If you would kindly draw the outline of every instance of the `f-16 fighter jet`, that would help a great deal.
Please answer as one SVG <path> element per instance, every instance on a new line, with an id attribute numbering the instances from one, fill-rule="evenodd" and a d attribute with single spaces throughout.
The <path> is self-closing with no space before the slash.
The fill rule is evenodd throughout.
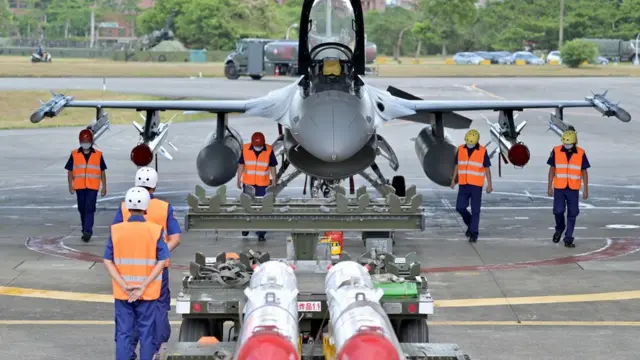
<path id="1" fill-rule="evenodd" d="M 384 90 L 368 85 L 365 79 L 365 32 L 361 0 L 305 0 L 301 11 L 298 62 L 300 76 L 291 84 L 258 98 L 248 100 L 194 101 L 78 101 L 60 94 L 41 106 L 30 118 L 34 124 L 46 117 L 54 117 L 65 107 L 134 109 L 146 113 L 141 142 L 132 152 L 132 159 L 139 167 L 151 163 L 153 154 L 162 144 L 153 140 L 162 133 L 157 112 L 164 110 L 198 111 L 217 113 L 217 127 L 209 136 L 197 159 L 197 169 L 200 179 L 209 186 L 220 186 L 235 177 L 243 139 L 232 127 L 234 121 L 228 121 L 227 113 L 240 113 L 263 118 L 277 123 L 283 134 L 274 142 L 274 151 L 285 156 L 280 175 L 291 165 L 294 171 L 288 176 L 281 176 L 276 187 L 284 188 L 296 175 L 305 174 L 329 184 L 361 175 L 377 187 L 389 183 L 377 166 L 376 159 L 381 156 L 387 159 L 392 170 L 397 171 L 400 163 L 391 146 L 377 131 L 386 123 L 398 119 L 425 124 L 424 128 L 416 135 L 415 144 L 416 153 L 426 176 L 438 185 L 449 186 L 453 172 L 456 147 L 445 133 L 445 128 L 460 129 L 469 128 L 472 120 L 459 113 L 466 111 L 490 110 L 499 111 L 498 123 L 492 124 L 492 135 L 503 159 L 518 159 L 516 166 L 525 166 L 529 158 L 528 148 L 517 139 L 524 124 L 514 125 L 514 113 L 529 108 L 556 108 L 549 125 L 553 128 L 567 126 L 562 121 L 562 110 L 566 108 L 592 107 L 604 115 L 629 123 L 631 116 L 600 93 L 580 100 L 516 101 L 432 100 L 419 98 L 393 87 Z M 402 177 L 397 184 L 404 184 Z"/>

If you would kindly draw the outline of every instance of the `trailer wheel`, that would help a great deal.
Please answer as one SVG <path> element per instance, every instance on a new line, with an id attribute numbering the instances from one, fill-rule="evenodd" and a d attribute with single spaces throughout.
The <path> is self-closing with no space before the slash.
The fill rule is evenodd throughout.
<path id="1" fill-rule="evenodd" d="M 179 342 L 197 342 L 201 337 L 208 336 L 210 334 L 208 321 L 205 319 L 183 319 L 181 325 L 179 333 Z"/>
<path id="2" fill-rule="evenodd" d="M 398 338 L 400 342 L 409 343 L 429 343 L 429 333 L 428 326 L 425 319 L 412 319 L 410 320 L 402 320 L 398 332 Z"/>
<path id="3" fill-rule="evenodd" d="M 404 176 L 394 176 L 392 179 L 391 185 L 395 190 L 395 194 L 400 197 L 405 197 L 406 195 L 406 184 Z"/>

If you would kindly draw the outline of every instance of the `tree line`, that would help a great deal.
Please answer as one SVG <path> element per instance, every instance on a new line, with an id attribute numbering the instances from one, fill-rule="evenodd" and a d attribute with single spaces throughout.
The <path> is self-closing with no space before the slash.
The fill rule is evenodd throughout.
<path id="1" fill-rule="evenodd" d="M 124 13 L 136 22 L 137 33 L 142 34 L 161 29 L 170 13 L 176 11 L 172 29 L 178 39 L 188 47 L 215 50 L 231 50 L 239 38 L 247 37 L 270 38 L 284 38 L 287 28 L 298 23 L 302 0 L 286 0 L 281 6 L 273 0 L 157 0 L 153 8 L 142 11 L 134 0 L 25 0 L 27 5 L 22 15 L 11 16 L 7 0 L 0 0 L 0 36 L 34 37 L 39 31 L 47 40 L 88 36 L 91 6 L 95 5 L 96 23 L 108 12 Z M 384 12 L 371 11 L 364 16 L 368 40 L 377 43 L 379 53 L 400 56 L 420 54 L 450 54 L 457 51 L 478 50 L 520 50 L 526 45 L 543 50 L 556 50 L 559 46 L 560 0 L 488 0 L 484 7 L 476 7 L 476 0 L 420 0 L 414 9 L 388 6 Z M 640 30 L 640 0 L 564 0 L 563 35 L 564 42 L 579 38 L 609 38 L 634 39 Z M 294 28 L 290 35 L 297 39 L 297 34 Z"/>

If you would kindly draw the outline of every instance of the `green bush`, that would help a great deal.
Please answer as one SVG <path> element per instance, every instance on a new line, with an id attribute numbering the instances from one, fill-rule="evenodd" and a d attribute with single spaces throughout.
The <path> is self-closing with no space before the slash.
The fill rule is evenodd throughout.
<path id="1" fill-rule="evenodd" d="M 598 56 L 598 48 L 597 44 L 580 39 L 576 39 L 565 43 L 560 50 L 562 62 L 569 67 L 573 68 L 577 68 L 585 62 L 591 61 Z"/>

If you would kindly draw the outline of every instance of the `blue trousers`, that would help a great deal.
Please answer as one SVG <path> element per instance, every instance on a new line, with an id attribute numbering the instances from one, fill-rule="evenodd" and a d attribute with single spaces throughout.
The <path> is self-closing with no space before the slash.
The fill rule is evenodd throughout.
<path id="1" fill-rule="evenodd" d="M 563 189 L 554 189 L 553 213 L 555 217 L 556 224 L 555 228 L 556 232 L 562 232 L 566 229 L 564 238 L 564 242 L 569 244 L 574 242 L 573 234 L 577 217 L 579 213 L 579 190 Z M 565 220 L 564 215 L 565 209 L 567 210 L 566 221 L 566 227 L 565 224 Z"/>
<path id="2" fill-rule="evenodd" d="M 76 190 L 78 210 L 80 214 L 82 229 L 82 231 L 93 235 L 94 215 L 96 211 L 96 207 L 98 192 L 97 190 L 85 189 Z"/>
<path id="3" fill-rule="evenodd" d="M 268 187 L 264 186 L 250 185 L 254 187 L 255 191 L 255 196 L 260 197 L 262 197 L 266 195 L 266 190 L 267 188 Z M 262 236 L 263 238 L 266 234 L 266 231 L 257 231 L 256 234 L 258 237 Z M 246 184 L 243 184 L 243 192 L 246 192 Z"/>
<path id="4" fill-rule="evenodd" d="M 162 281 L 160 297 L 157 301 L 157 307 L 155 315 L 155 340 L 156 352 L 158 352 L 161 345 L 169 340 L 171 333 L 171 329 L 169 321 L 168 314 L 171 309 L 171 296 L 169 286 L 169 273 L 168 268 L 164 268 L 162 275 Z M 131 353 L 130 360 L 136 359 L 136 355 L 135 351 L 139 338 L 139 332 L 138 327 L 134 328 L 131 345 Z"/>
<path id="5" fill-rule="evenodd" d="M 155 338 L 156 324 L 157 301 L 151 301 L 139 300 L 129 304 L 127 300 L 115 300 L 115 324 L 116 360 L 130 360 L 131 354 L 131 345 L 136 327 L 140 338 L 140 360 L 152 360 L 157 351 L 157 347 Z"/>
<path id="6" fill-rule="evenodd" d="M 470 233 L 473 235 L 477 236 L 479 232 L 479 220 L 481 208 L 482 187 L 471 185 L 460 185 L 456 203 L 456 210 L 461 216 Z M 466 209 L 471 204 L 471 213 Z"/>

